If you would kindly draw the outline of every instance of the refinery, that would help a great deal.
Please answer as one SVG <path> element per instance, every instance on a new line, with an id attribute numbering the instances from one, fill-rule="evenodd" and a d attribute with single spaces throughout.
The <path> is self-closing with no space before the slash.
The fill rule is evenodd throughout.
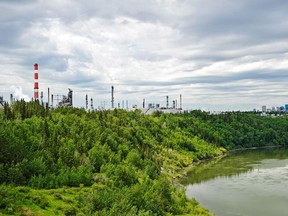
<path id="1" fill-rule="evenodd" d="M 182 94 L 179 95 L 179 99 L 172 100 L 172 105 L 170 105 L 169 96 L 165 96 L 166 102 L 165 106 L 163 106 L 159 103 L 150 103 L 146 104 L 146 99 L 144 98 L 141 106 L 133 105 L 129 109 L 129 103 L 126 99 L 126 107 L 123 99 L 121 107 L 121 102 L 118 102 L 115 107 L 114 88 L 112 84 L 111 89 L 111 109 L 121 109 L 132 110 L 139 109 L 144 114 L 150 114 L 157 111 L 160 111 L 164 113 L 182 113 Z M 47 96 L 48 100 L 46 101 L 43 100 L 44 96 L 44 92 L 39 90 L 39 82 L 38 80 L 39 76 L 38 65 L 36 62 L 34 65 L 34 96 L 32 100 L 40 102 L 44 107 L 48 107 L 50 109 L 64 106 L 67 107 L 73 107 L 73 90 L 69 88 L 67 95 L 59 94 L 52 94 L 49 87 L 47 90 Z M 101 104 L 98 108 L 94 108 L 93 97 L 89 98 L 88 94 L 85 95 L 85 110 L 106 110 L 106 102 L 101 102 Z M 3 96 L 0 96 L 0 108 L 3 107 L 5 102 L 12 104 L 16 101 L 16 98 L 10 93 L 10 102 L 4 100 Z M 90 100 L 90 106 L 88 105 Z M 39 92 L 40 92 L 40 99 L 39 96 Z M 179 106 L 177 105 L 179 101 Z"/>
<path id="2" fill-rule="evenodd" d="M 85 96 L 85 109 L 91 111 L 95 110 L 120 109 L 132 110 L 139 109 L 144 114 L 151 114 L 154 112 L 160 111 L 164 113 L 179 113 L 183 112 L 182 103 L 182 95 L 180 94 L 178 99 L 173 99 L 171 102 L 168 95 L 165 96 L 165 102 L 166 102 L 164 106 L 159 103 L 147 103 L 144 97 L 140 106 L 136 105 L 129 106 L 129 100 L 123 100 L 115 104 L 115 98 L 114 93 L 115 89 L 113 85 L 111 87 L 111 106 L 107 105 L 106 101 L 102 101 L 101 105 L 96 108 L 94 106 L 94 100 L 91 96 L 90 99 L 87 93 Z M 73 107 L 73 90 L 68 87 L 68 92 L 66 95 L 62 94 L 52 94 L 49 87 L 47 90 L 47 101 L 43 101 L 44 95 L 43 91 L 40 91 L 40 100 L 39 97 L 39 82 L 38 80 L 39 76 L 38 69 L 38 65 L 36 62 L 34 65 L 34 96 L 31 100 L 38 101 L 42 105 L 50 109 L 64 106 L 67 107 Z M 253 112 L 260 112 L 265 115 L 265 113 L 276 112 L 288 112 L 288 104 L 285 104 L 284 106 L 268 108 L 266 106 L 262 106 L 262 109 L 260 110 L 253 109 Z M 5 100 L 3 96 L 4 95 L 0 95 L 0 108 L 4 107 L 5 102 L 12 104 L 16 101 L 16 98 L 10 93 L 10 100 Z M 218 112 L 211 112 L 214 113 L 222 113 L 222 111 Z"/>

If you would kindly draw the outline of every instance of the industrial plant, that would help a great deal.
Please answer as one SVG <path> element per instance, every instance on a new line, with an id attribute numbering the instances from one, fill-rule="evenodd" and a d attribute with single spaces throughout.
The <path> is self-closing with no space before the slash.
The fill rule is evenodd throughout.
<path id="1" fill-rule="evenodd" d="M 146 98 L 143 99 L 141 106 L 135 105 L 131 105 L 130 109 L 128 105 L 129 103 L 127 99 L 125 107 L 125 100 L 120 101 L 115 104 L 115 88 L 112 84 L 111 89 L 111 108 L 108 104 L 108 109 L 106 106 L 106 101 L 101 101 L 101 103 L 98 107 L 94 107 L 94 101 L 93 97 L 89 98 L 88 94 L 85 95 L 85 110 L 90 111 L 98 110 L 98 111 L 110 109 L 121 109 L 132 110 L 138 109 L 144 114 L 152 114 L 153 112 L 174 113 L 183 113 L 182 102 L 182 96 L 180 93 L 179 98 L 170 100 L 168 95 L 164 96 L 166 102 L 164 106 L 159 103 L 155 103 L 151 102 L 147 103 Z M 43 101 L 44 95 L 43 91 L 40 91 L 40 101 L 39 98 L 39 70 L 38 72 L 39 67 L 36 62 L 34 65 L 34 96 L 31 100 L 38 101 L 43 106 L 50 109 L 60 107 L 73 107 L 73 90 L 68 87 L 68 92 L 66 95 L 62 94 L 50 94 L 50 88 L 47 89 L 48 95 L 47 94 L 48 101 L 46 102 Z M 273 107 L 270 109 L 265 106 L 262 106 L 262 114 L 273 112 L 288 112 L 288 103 L 283 106 L 279 107 Z M 0 108 L 3 108 L 6 101 L 4 99 L 3 95 L 0 95 Z M 14 98 L 13 94 L 10 94 L 10 105 L 14 103 L 18 97 Z M 261 111 L 254 109 L 253 112 L 261 112 Z M 90 106 L 88 105 L 90 101 Z M 123 103 L 121 107 L 121 102 Z"/>
<path id="2" fill-rule="evenodd" d="M 36 62 L 34 65 L 34 96 L 31 100 L 39 101 L 39 103 L 46 107 L 51 108 L 49 109 L 63 106 L 68 107 L 73 107 L 73 90 L 69 88 L 67 95 L 59 94 L 50 94 L 50 88 L 47 89 L 48 95 L 48 102 L 43 102 L 44 95 L 43 91 L 40 91 L 40 101 L 39 98 L 39 66 Z M 166 105 L 162 106 L 158 103 L 150 103 L 146 107 L 145 98 L 143 100 L 142 107 L 138 107 L 137 105 L 132 105 L 132 108 L 129 109 L 128 100 L 126 100 L 126 107 L 125 106 L 125 101 L 122 99 L 122 107 L 119 101 L 117 108 L 120 109 L 132 110 L 139 109 L 144 114 L 150 114 L 154 112 L 159 111 L 166 113 L 178 113 L 182 111 L 182 94 L 179 99 L 180 104 L 178 108 L 178 100 L 172 100 L 172 106 L 169 105 L 169 96 L 165 96 L 166 98 Z M 85 100 L 85 106 L 86 110 L 106 110 L 106 102 L 101 102 L 101 105 L 95 109 L 93 102 L 93 98 L 90 98 L 90 108 L 89 105 L 89 98 L 86 93 Z M 111 89 L 111 109 L 116 109 L 114 102 L 115 102 L 114 93 L 114 87 L 112 84 Z M 3 107 L 5 102 L 3 96 L 0 96 L 0 108 Z M 10 96 L 10 104 L 12 104 L 15 100 L 12 93 Z"/>

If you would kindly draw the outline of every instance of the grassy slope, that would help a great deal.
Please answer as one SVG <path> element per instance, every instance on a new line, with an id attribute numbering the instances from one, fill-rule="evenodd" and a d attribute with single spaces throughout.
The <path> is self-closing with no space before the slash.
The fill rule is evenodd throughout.
<path id="1" fill-rule="evenodd" d="M 2 201 L 1 202 L 2 206 L 1 207 L 5 204 L 6 205 L 5 209 L 2 209 L 3 215 L 76 215 L 77 212 L 85 212 L 85 206 L 79 205 L 84 198 L 92 189 L 92 187 L 88 188 L 84 187 L 74 188 L 65 188 L 45 190 L 46 189 L 37 190 L 22 186 L 15 187 L 2 185 L 0 186 L 1 190 Z"/>
<path id="2" fill-rule="evenodd" d="M 0 195 L 3 199 L 0 202 L 0 215 L 75 215 L 90 215 L 89 209 L 91 209 L 89 206 L 85 205 L 86 201 L 93 191 L 97 191 L 97 188 L 104 187 L 104 185 L 94 183 L 91 187 L 84 187 L 82 186 L 74 188 L 64 187 L 66 188 L 52 189 L 34 189 L 22 186 L 2 185 L 0 187 Z M 188 153 L 182 153 L 171 149 L 167 151 L 163 151 L 161 155 L 159 155 L 163 160 L 163 164 L 162 173 L 169 179 L 172 184 L 177 184 L 177 178 L 181 177 L 184 168 L 190 166 L 193 161 Z M 186 215 L 212 215 L 208 210 L 200 206 L 197 201 L 193 199 L 185 207 L 190 213 Z M 219 149 L 219 155 L 221 152 Z M 176 197 L 180 195 L 175 195 Z"/>

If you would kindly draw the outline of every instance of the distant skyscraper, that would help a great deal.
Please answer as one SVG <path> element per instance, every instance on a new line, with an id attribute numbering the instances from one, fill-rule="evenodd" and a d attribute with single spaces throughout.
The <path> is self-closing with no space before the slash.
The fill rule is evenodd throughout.
<path id="1" fill-rule="evenodd" d="M 266 106 L 262 106 L 262 112 L 266 112 L 267 111 L 267 107 Z"/>

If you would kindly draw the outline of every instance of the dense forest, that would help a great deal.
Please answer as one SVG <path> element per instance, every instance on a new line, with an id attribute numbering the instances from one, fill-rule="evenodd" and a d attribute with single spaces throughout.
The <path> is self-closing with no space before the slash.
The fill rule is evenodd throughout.
<path id="1" fill-rule="evenodd" d="M 231 149 L 267 146 L 284 146 L 288 141 L 288 118 L 284 116 L 278 117 L 264 117 L 251 113 L 234 112 L 217 115 L 210 115 L 201 111 L 193 111 L 180 114 L 165 114 L 158 112 L 151 115 L 143 115 L 139 110 L 127 111 L 120 109 L 101 111 L 85 111 L 84 109 L 63 107 L 50 110 L 37 102 L 16 101 L 11 107 L 6 103 L 0 113 L 0 214 L 9 215 L 211 215 L 207 210 L 198 205 L 197 201 L 186 198 L 184 189 L 177 184 L 177 178 L 182 175 L 184 168 L 199 160 L 218 156 Z"/>

